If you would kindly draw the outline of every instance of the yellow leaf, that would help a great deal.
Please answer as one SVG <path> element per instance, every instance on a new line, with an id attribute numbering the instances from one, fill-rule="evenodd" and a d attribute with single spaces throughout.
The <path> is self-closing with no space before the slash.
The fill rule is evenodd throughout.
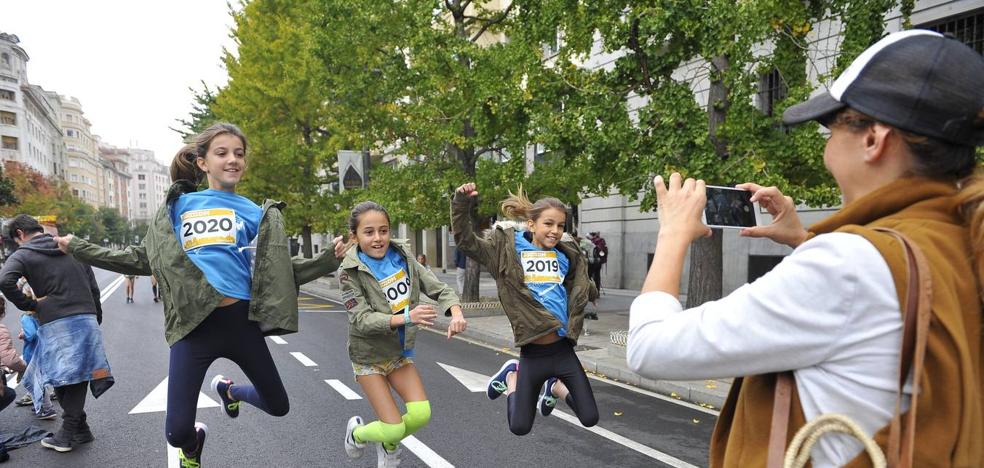
<path id="1" fill-rule="evenodd" d="M 694 424 L 699 424 L 700 422 L 700 420 L 695 418 L 692 420 Z"/>
<path id="2" fill-rule="evenodd" d="M 678 399 L 680 399 L 680 396 L 675 392 L 671 392 L 670 396 L 673 398 Z"/>
<path id="3" fill-rule="evenodd" d="M 614 414 L 615 416 L 619 416 L 623 415 L 623 412 L 617 411 L 615 411 Z"/>
<path id="4" fill-rule="evenodd" d="M 705 387 L 709 389 L 713 389 L 717 388 L 716 382 L 712 380 L 706 380 L 705 383 Z"/>

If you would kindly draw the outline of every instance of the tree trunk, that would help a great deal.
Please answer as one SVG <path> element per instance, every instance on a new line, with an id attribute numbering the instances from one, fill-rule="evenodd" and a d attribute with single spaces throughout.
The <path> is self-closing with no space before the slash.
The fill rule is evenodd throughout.
<path id="1" fill-rule="evenodd" d="M 302 237 L 302 253 L 304 258 L 313 258 L 312 241 L 312 229 L 310 225 L 306 225 L 302 227 L 301 235 Z"/>
<path id="2" fill-rule="evenodd" d="M 722 294 L 722 245 L 723 231 L 719 229 L 713 229 L 713 235 L 709 238 L 702 238 L 696 241 L 691 245 L 690 256 L 691 263 L 688 284 L 686 307 L 690 308 L 698 306 L 705 302 L 719 299 Z"/>
<path id="3" fill-rule="evenodd" d="M 720 299 L 722 294 L 723 259 L 722 242 L 723 232 L 719 229 L 715 229 L 712 237 L 697 240 L 691 247 L 690 270 L 687 292 L 687 308 L 694 307 L 708 301 Z M 718 129 L 725 122 L 729 104 L 728 99 L 729 90 L 721 75 L 729 68 L 729 58 L 723 54 L 711 60 L 711 80 L 707 105 L 709 137 L 717 156 L 723 160 L 728 158 L 727 142 L 718 135 Z"/>

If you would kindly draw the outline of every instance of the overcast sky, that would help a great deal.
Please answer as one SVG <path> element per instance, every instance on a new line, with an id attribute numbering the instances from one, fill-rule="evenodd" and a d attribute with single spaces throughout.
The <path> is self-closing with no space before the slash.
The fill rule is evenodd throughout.
<path id="1" fill-rule="evenodd" d="M 146 148 L 154 151 L 158 160 L 167 164 L 182 144 L 179 136 L 168 128 L 177 125 L 174 119 L 187 117 L 192 101 L 190 86 L 200 90 L 202 79 L 212 87 L 226 83 L 227 75 L 221 63 L 222 48 L 234 48 L 228 33 L 233 23 L 225 0 L 98 0 L 94 1 L 48 0 L 0 0 L 0 31 L 17 35 L 21 46 L 30 57 L 27 72 L 30 83 L 80 100 L 85 114 L 92 124 L 92 132 L 113 146 Z"/>

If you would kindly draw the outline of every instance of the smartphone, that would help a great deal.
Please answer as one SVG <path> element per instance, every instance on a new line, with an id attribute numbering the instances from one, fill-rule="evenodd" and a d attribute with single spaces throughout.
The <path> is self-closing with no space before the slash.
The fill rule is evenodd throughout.
<path id="1" fill-rule="evenodd" d="M 705 225 L 712 228 L 731 228 L 740 229 L 759 225 L 759 211 L 751 199 L 752 192 L 731 187 L 711 186 L 706 186 L 706 203 L 702 219 Z"/>

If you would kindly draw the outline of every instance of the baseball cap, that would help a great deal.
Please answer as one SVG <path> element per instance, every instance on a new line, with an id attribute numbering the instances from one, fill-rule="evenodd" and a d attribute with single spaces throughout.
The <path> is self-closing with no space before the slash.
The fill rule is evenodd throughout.
<path id="1" fill-rule="evenodd" d="M 959 145 L 972 146 L 984 144 L 984 131 L 975 127 L 975 121 L 984 108 L 984 57 L 957 40 L 929 30 L 908 30 L 887 35 L 859 55 L 828 89 L 805 102 L 788 107 L 781 118 L 785 124 L 794 124 L 820 119 L 836 111 L 849 107 L 885 123 L 913 133 L 936 138 Z"/>

